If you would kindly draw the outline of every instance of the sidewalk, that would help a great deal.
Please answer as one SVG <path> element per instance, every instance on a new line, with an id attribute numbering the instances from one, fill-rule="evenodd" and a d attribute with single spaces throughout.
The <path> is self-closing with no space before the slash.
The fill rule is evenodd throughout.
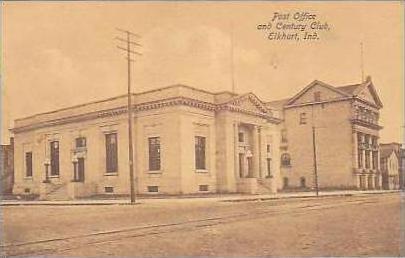
<path id="1" fill-rule="evenodd" d="M 162 202 L 184 202 L 193 201 L 216 202 L 236 202 L 257 201 L 261 201 L 281 199 L 303 198 L 320 198 L 339 196 L 352 196 L 376 194 L 397 193 L 401 192 L 398 190 L 381 190 L 359 191 L 337 191 L 319 192 L 319 196 L 317 197 L 314 192 L 303 192 L 283 193 L 255 195 L 241 194 L 231 194 L 203 196 L 181 196 L 175 197 L 171 196 L 166 199 L 163 195 L 161 198 L 157 197 L 142 197 L 137 199 L 136 204 L 140 204 Z M 34 201 L 18 200 L 0 200 L 0 206 L 41 205 L 62 205 L 66 206 L 73 205 L 129 205 L 131 200 L 125 199 L 80 199 L 78 200 L 68 200 L 48 201 L 32 200 Z"/>

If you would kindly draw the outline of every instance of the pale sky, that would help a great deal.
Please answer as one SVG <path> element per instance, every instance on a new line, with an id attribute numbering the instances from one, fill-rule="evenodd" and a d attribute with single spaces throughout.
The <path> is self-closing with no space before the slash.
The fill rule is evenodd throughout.
<path id="1" fill-rule="evenodd" d="M 106 98 L 126 93 L 126 64 L 123 54 L 116 47 L 115 37 L 120 35 L 116 27 L 127 29 L 140 34 L 143 56 L 138 59 L 133 70 L 134 92 L 140 92 L 179 83 L 210 91 L 231 90 L 231 29 L 233 23 L 234 61 L 234 77 L 237 93 L 253 92 L 264 101 L 274 100 L 291 97 L 315 79 L 337 86 L 361 82 L 360 42 L 364 43 L 364 73 L 371 76 L 384 105 L 381 111 L 381 142 L 401 141 L 401 127 L 403 123 L 403 58 L 403 3 L 397 2 L 249 2 L 211 2 L 204 2 L 37 2 L 2 2 L 2 130 L 3 142 L 7 142 L 7 129 L 13 126 L 13 119 L 73 105 Z M 277 42 L 268 40 L 262 31 L 257 31 L 257 25 L 270 21 L 274 12 L 311 12 L 331 26 L 331 30 L 317 42 Z"/>

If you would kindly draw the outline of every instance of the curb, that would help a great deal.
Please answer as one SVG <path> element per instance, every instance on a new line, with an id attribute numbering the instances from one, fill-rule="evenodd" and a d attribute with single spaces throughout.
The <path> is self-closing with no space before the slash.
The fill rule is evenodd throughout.
<path id="1" fill-rule="evenodd" d="M 230 199 L 226 199 L 227 197 L 222 198 L 224 199 L 212 200 L 218 202 L 255 202 L 276 200 L 285 199 L 308 199 L 312 198 L 314 199 L 321 198 L 342 197 L 346 197 L 368 195 L 387 194 L 398 193 L 402 192 L 399 190 L 392 190 L 394 191 L 378 192 L 365 192 L 330 194 L 315 196 L 317 195 L 311 195 L 297 196 L 299 195 L 284 196 L 250 197 Z M 13 206 L 90 206 L 115 205 L 139 205 L 144 203 L 139 202 L 132 204 L 128 201 L 124 202 L 102 202 L 102 200 L 99 202 L 88 202 L 84 201 L 72 202 L 60 202 L 56 201 L 50 202 L 46 201 L 42 202 L 41 201 L 29 202 L 31 201 L 4 203 L 0 202 L 0 207 Z M 175 199 L 171 198 L 165 200 L 178 200 L 182 198 Z M 194 199 L 200 199 L 199 197 Z M 190 198 L 184 198 L 187 199 L 192 199 Z"/>

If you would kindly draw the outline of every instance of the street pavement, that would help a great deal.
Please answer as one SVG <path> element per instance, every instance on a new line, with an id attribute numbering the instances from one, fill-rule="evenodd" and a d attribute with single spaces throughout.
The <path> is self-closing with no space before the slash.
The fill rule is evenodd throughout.
<path id="1" fill-rule="evenodd" d="M 307 198 L 256 199 L 241 201 L 219 201 L 215 199 L 197 198 L 146 201 L 138 205 L 60 205 L 2 206 L 3 223 L 2 250 L 4 255 L 32 256 L 36 255 L 69 256 L 103 256 L 136 257 L 158 256 L 162 257 L 187 256 L 353 256 L 400 256 L 401 230 L 401 218 L 405 219 L 400 213 L 404 198 L 398 193 L 379 194 L 339 195 L 324 198 L 307 197 Z"/>

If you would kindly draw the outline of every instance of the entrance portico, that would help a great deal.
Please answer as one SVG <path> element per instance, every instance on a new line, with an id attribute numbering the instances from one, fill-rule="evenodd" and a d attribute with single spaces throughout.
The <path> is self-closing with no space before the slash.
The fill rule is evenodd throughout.
<path id="1" fill-rule="evenodd" d="M 262 188 L 266 188 L 267 193 L 272 188 L 272 181 L 274 181 L 271 176 L 271 164 L 269 161 L 271 156 L 270 151 L 271 147 L 271 143 L 264 140 L 262 127 L 261 125 L 239 122 L 234 124 L 237 134 L 235 138 L 235 153 L 237 157 L 237 162 L 235 168 L 236 174 L 237 191 L 244 193 L 259 193 Z M 265 172 L 265 168 L 270 171 Z M 263 161 L 267 161 L 266 165 Z"/>

